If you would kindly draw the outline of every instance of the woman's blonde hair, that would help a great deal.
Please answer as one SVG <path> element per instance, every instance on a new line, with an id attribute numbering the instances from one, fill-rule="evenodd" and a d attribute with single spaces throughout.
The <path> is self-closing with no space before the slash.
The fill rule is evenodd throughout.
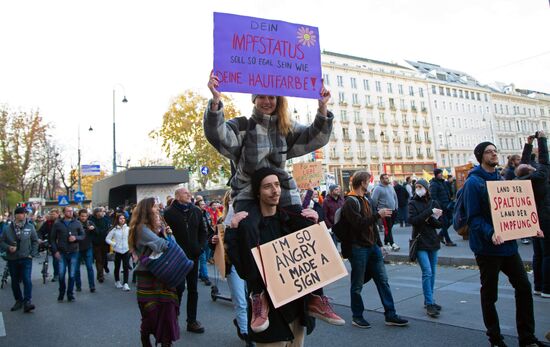
<path id="1" fill-rule="evenodd" d="M 286 97 L 282 96 L 277 96 L 277 105 L 274 113 L 278 115 L 278 130 L 283 136 L 287 136 L 292 130 L 292 122 L 291 117 L 288 106 L 288 101 Z"/>

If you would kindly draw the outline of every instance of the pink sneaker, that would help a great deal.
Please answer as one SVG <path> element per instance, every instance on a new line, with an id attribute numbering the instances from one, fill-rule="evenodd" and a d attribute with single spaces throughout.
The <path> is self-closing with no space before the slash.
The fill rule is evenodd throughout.
<path id="1" fill-rule="evenodd" d="M 253 332 L 258 333 L 265 331 L 269 326 L 269 321 L 268 317 L 269 311 L 269 305 L 266 298 L 265 294 L 262 290 L 262 293 L 258 294 L 250 294 L 252 316 L 250 325 Z"/>
<path id="2" fill-rule="evenodd" d="M 345 320 L 336 314 L 332 308 L 326 296 L 321 296 L 313 294 L 310 294 L 308 306 L 309 315 L 324 321 L 330 324 L 334 325 L 341 326 L 345 324 Z"/>

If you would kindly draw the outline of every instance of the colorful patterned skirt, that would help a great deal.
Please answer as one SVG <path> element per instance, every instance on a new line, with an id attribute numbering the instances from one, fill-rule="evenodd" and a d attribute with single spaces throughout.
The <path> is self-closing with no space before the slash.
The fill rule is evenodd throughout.
<path id="1" fill-rule="evenodd" d="M 164 283 L 158 280 L 149 271 L 136 271 L 137 281 L 137 299 L 142 318 L 141 323 L 141 333 L 146 335 L 153 334 L 157 343 L 166 343 L 178 340 L 180 336 L 178 320 L 179 312 L 179 302 L 176 289 L 166 287 Z"/>

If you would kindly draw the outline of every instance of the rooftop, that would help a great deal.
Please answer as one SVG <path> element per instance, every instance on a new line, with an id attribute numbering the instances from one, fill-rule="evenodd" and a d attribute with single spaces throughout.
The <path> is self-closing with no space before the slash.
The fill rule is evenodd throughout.
<path id="1" fill-rule="evenodd" d="M 382 61 L 376 60 L 360 57 L 344 54 L 323 50 L 322 53 L 323 55 L 327 55 L 342 58 L 355 60 L 364 62 L 369 63 L 381 65 L 397 68 L 407 70 L 412 70 L 410 68 L 393 63 L 384 62 Z"/>

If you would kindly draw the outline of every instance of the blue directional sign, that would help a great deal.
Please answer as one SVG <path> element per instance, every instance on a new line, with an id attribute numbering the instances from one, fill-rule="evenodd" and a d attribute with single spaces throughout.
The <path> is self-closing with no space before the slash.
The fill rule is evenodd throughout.
<path id="1" fill-rule="evenodd" d="M 74 201 L 78 203 L 79 203 L 83 202 L 86 198 L 84 193 L 80 191 L 74 193 Z"/>
<path id="2" fill-rule="evenodd" d="M 202 166 L 200 170 L 203 175 L 208 175 L 209 171 L 208 167 L 204 166 Z"/>
<path id="3" fill-rule="evenodd" d="M 58 205 L 61 206 L 67 206 L 71 203 L 68 202 L 70 201 L 68 196 L 66 195 L 59 195 L 58 198 Z"/>
<path id="4" fill-rule="evenodd" d="M 83 176 L 96 176 L 100 175 L 100 165 L 82 165 L 81 168 L 81 172 Z"/>

